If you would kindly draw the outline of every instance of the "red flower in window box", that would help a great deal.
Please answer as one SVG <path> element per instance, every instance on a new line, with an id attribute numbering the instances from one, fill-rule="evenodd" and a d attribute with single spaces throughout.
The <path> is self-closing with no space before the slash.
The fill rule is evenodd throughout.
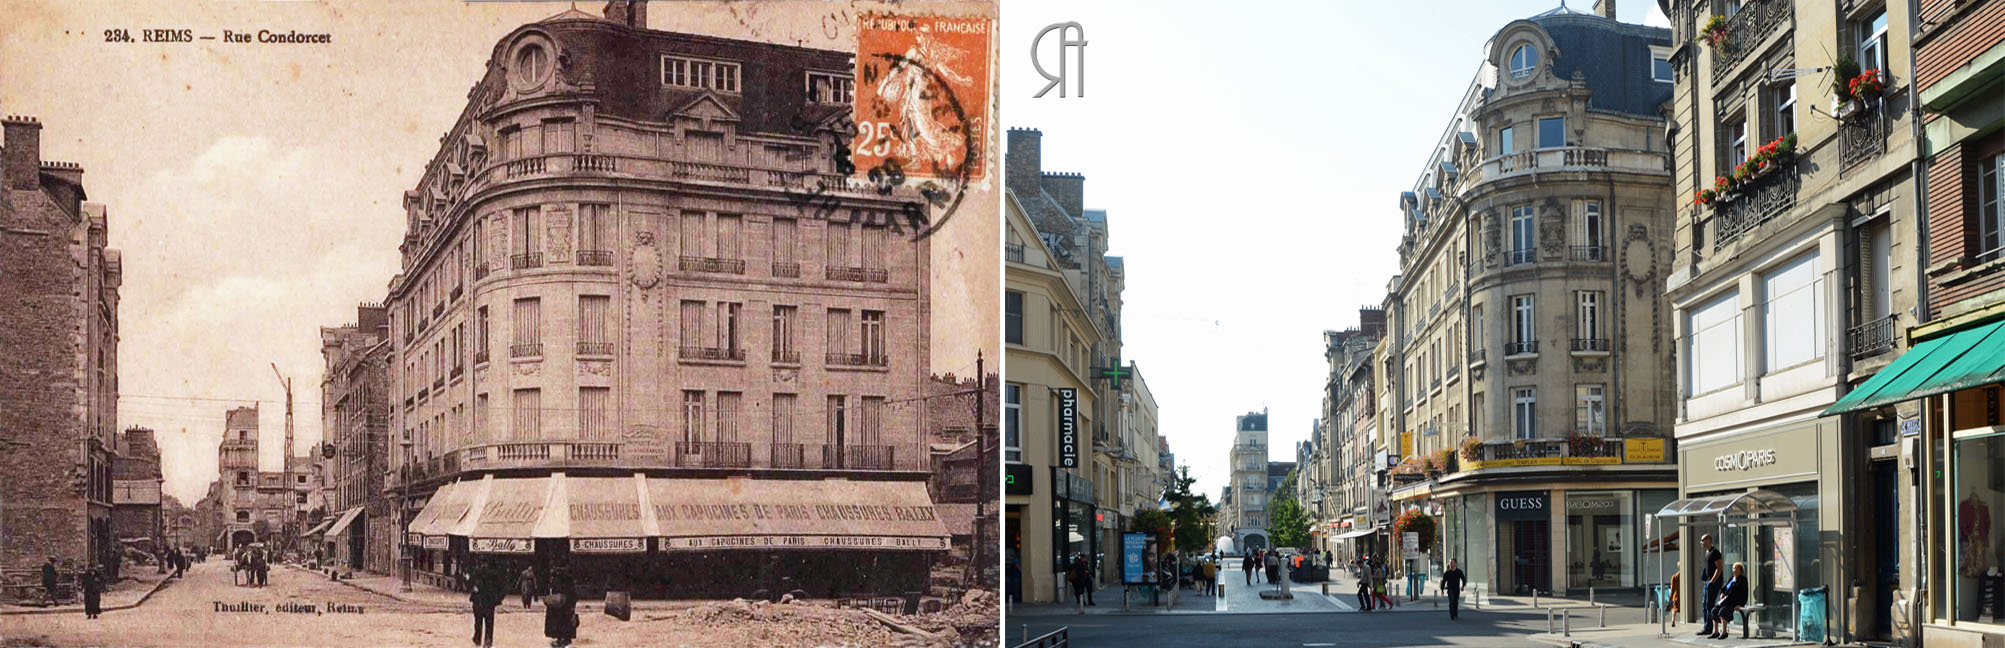
<path id="1" fill-rule="evenodd" d="M 1852 98 L 1861 99 L 1880 94 L 1884 89 L 1884 82 L 1878 69 L 1871 69 L 1863 72 L 1848 81 L 1848 87 Z"/>

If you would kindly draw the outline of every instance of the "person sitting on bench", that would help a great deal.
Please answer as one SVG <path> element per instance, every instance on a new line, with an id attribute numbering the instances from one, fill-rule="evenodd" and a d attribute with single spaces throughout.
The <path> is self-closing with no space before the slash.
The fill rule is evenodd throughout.
<path id="1" fill-rule="evenodd" d="M 1748 598 L 1748 587 L 1745 575 L 1744 563 L 1737 562 L 1732 565 L 1732 574 L 1713 610 L 1714 616 L 1710 621 L 1714 630 L 1710 637 L 1716 639 L 1728 639 L 1727 625 L 1732 619 L 1734 613 L 1746 605 Z"/>

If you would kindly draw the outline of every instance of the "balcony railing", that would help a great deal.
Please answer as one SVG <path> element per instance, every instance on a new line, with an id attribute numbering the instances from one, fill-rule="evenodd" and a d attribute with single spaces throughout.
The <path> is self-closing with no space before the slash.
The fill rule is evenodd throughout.
<path id="1" fill-rule="evenodd" d="M 895 447 L 888 445 L 824 445 L 823 449 L 823 467 L 829 469 L 886 470 L 893 470 L 895 465 Z"/>
<path id="2" fill-rule="evenodd" d="M 678 355 L 679 359 L 692 360 L 733 361 L 743 362 L 744 358 L 744 352 L 742 348 L 728 348 L 693 346 L 680 346 Z"/>
<path id="3" fill-rule="evenodd" d="M 1603 338 L 1572 338 L 1571 350 L 1574 352 L 1600 352 L 1604 353 L 1609 351 L 1610 343 L 1609 339 Z"/>
<path id="4" fill-rule="evenodd" d="M 609 173 L 618 171 L 617 157 L 609 155 L 577 154 L 572 157 L 573 163 L 573 170 L 579 171 Z"/>
<path id="5" fill-rule="evenodd" d="M 456 365 L 451 368 L 449 373 L 452 378 L 456 379 L 464 374 L 464 369 L 463 365 Z"/>
<path id="6" fill-rule="evenodd" d="M 442 318 L 444 311 L 444 302 L 436 303 L 432 311 L 432 318 Z"/>
<path id="7" fill-rule="evenodd" d="M 796 365 L 800 364 L 800 353 L 796 350 L 788 350 L 774 349 L 771 353 L 771 362 L 779 364 L 791 364 Z"/>
<path id="8" fill-rule="evenodd" d="M 1604 247 L 1597 245 L 1589 245 L 1587 246 L 1572 246 L 1572 258 L 1575 261 L 1592 262 L 1601 262 L 1607 260 Z"/>
<path id="9" fill-rule="evenodd" d="M 457 301 L 462 296 L 464 291 L 463 286 L 455 285 L 449 293 L 449 301 Z"/>
<path id="10" fill-rule="evenodd" d="M 462 463 L 469 468 L 498 468 L 559 465 L 604 465 L 622 462 L 624 444 L 608 442 L 532 441 L 528 442 L 510 442 L 476 446 L 461 449 L 455 454 L 463 459 Z"/>
<path id="11" fill-rule="evenodd" d="M 1535 340 L 1531 341 L 1523 341 L 1507 342 L 1505 345 L 1505 352 L 1506 356 L 1512 356 L 1534 354 L 1538 353 L 1538 341 Z"/>
<path id="12" fill-rule="evenodd" d="M 609 356 L 613 355 L 614 351 L 613 343 L 607 342 L 578 342 L 576 350 L 577 354 L 581 356 Z"/>
<path id="13" fill-rule="evenodd" d="M 1888 124 L 1881 98 L 1875 96 L 1863 102 L 1864 108 L 1846 117 L 1839 123 L 1841 169 L 1847 172 L 1885 152 L 1887 144 Z"/>
<path id="14" fill-rule="evenodd" d="M 1473 462 L 1463 461 L 1460 467 L 1465 470 L 1550 465 L 1660 464 L 1675 461 L 1674 440 L 1658 438 L 1638 439 L 1655 447 L 1647 454 L 1630 454 L 1629 439 L 1585 435 L 1567 439 L 1548 438 L 1486 442 L 1479 446 L 1478 459 Z"/>
<path id="15" fill-rule="evenodd" d="M 888 366 L 888 356 L 880 354 L 858 354 L 834 352 L 825 353 L 825 363 L 830 365 L 851 366 L 872 366 L 879 367 Z"/>
<path id="16" fill-rule="evenodd" d="M 751 466 L 751 445 L 745 442 L 689 441 L 678 441 L 675 445 L 676 450 L 675 465 L 682 467 L 721 468 L 747 468 Z"/>
<path id="17" fill-rule="evenodd" d="M 608 250 L 579 250 L 577 254 L 577 263 L 582 266 L 613 266 L 613 253 Z"/>
<path id="18" fill-rule="evenodd" d="M 1532 248 L 1526 248 L 1524 249 L 1514 249 L 1506 251 L 1506 265 L 1516 265 L 1530 263 L 1536 260 L 1536 249 Z"/>
<path id="19" fill-rule="evenodd" d="M 1486 353 L 1487 349 L 1472 349 L 1468 355 L 1468 363 L 1471 365 L 1477 365 L 1485 363 L 1486 359 Z"/>
<path id="20" fill-rule="evenodd" d="M 776 443 L 770 445 L 771 468 L 795 469 L 806 468 L 805 459 L 805 445 L 797 443 Z"/>
<path id="21" fill-rule="evenodd" d="M 474 359 L 476 364 L 484 364 L 489 362 L 490 356 L 488 349 L 479 349 L 474 354 Z"/>
<path id="22" fill-rule="evenodd" d="M 750 182 L 750 170 L 746 168 L 712 164 L 676 161 L 669 161 L 670 176 L 680 179 L 686 179 L 743 184 Z"/>
<path id="23" fill-rule="evenodd" d="M 1800 180 L 1794 159 L 1777 163 L 1777 167 L 1731 191 L 1731 196 L 1719 198 L 1715 203 L 1711 229 L 1716 250 L 1731 243 L 1794 206 Z M 1761 2 L 1761 6 L 1789 3 L 1777 2 Z"/>
<path id="24" fill-rule="evenodd" d="M 434 390 L 442 390 L 445 384 L 445 377 L 442 376 L 437 378 L 433 381 L 432 388 Z"/>
<path id="25" fill-rule="evenodd" d="M 796 278 L 800 277 L 800 264 L 797 262 L 780 262 L 776 261 L 771 263 L 771 273 L 773 277 L 780 278 Z"/>
<path id="26" fill-rule="evenodd" d="M 524 269 L 541 267 L 543 263 L 541 252 L 533 253 L 515 254 L 510 257 L 511 269 Z"/>
<path id="27" fill-rule="evenodd" d="M 1712 52 L 1713 68 L 1713 82 L 1717 84 L 1725 80 L 1734 68 L 1755 52 L 1778 27 L 1791 23 L 1793 14 L 1793 2 L 1750 2 L 1744 4 L 1726 23 L 1727 38 Z"/>
<path id="28" fill-rule="evenodd" d="M 548 166 L 544 157 L 529 158 L 507 161 L 506 166 L 506 175 L 510 178 L 542 173 L 546 172 Z"/>
<path id="29" fill-rule="evenodd" d="M 694 272 L 733 274 L 744 274 L 744 261 L 740 259 L 724 259 L 703 257 L 681 256 L 678 266 L 681 271 Z"/>
<path id="30" fill-rule="evenodd" d="M 1849 345 L 1853 358 L 1865 358 L 1892 350 L 1895 345 L 1895 316 L 1889 315 L 1851 328 L 1848 333 Z"/>
<path id="31" fill-rule="evenodd" d="M 1462 184 L 1471 185 L 1521 173 L 1545 173 L 1569 171 L 1590 172 L 1602 172 L 1614 170 L 1663 171 L 1667 157 L 1665 153 L 1640 150 L 1591 147 L 1548 147 L 1513 152 L 1484 160 L 1463 174 Z"/>
<path id="32" fill-rule="evenodd" d="M 832 281 L 844 281 L 874 283 L 886 283 L 888 279 L 888 270 L 881 269 L 835 266 L 825 266 L 825 278 Z"/>
<path id="33" fill-rule="evenodd" d="M 539 342 L 534 343 L 520 343 L 511 345 L 511 358 L 518 358 L 539 357 L 543 355 L 543 345 Z"/>
<path id="34" fill-rule="evenodd" d="M 1014 262 L 1021 263 L 1025 262 L 1025 256 L 1026 248 L 1025 244 L 1017 243 L 1006 243 L 1005 248 L 1005 259 L 1010 262 Z"/>

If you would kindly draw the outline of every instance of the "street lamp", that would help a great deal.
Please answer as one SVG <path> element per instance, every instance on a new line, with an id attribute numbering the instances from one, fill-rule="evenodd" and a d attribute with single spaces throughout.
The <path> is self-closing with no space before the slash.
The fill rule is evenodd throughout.
<path id="1" fill-rule="evenodd" d="M 412 571 L 415 549 L 409 544 L 409 526 L 410 521 L 407 517 L 411 476 L 411 465 L 413 441 L 405 434 L 400 442 L 405 460 L 402 467 L 399 482 L 402 495 L 398 504 L 398 518 L 400 522 L 403 550 L 400 555 L 401 586 L 400 592 L 411 592 Z"/>

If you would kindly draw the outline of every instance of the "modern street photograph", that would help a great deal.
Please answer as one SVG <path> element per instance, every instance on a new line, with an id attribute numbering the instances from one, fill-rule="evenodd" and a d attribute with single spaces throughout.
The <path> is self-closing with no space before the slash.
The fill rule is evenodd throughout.
<path id="1" fill-rule="evenodd" d="M 1749 647 L 1823 645 L 1978 648 L 2005 641 L 2005 426 L 2005 2 L 1980 0 L 1565 0 L 1124 4 L 1006 0 L 1003 25 L 1003 635 L 1006 646 L 1448 646 Z"/>
<path id="2" fill-rule="evenodd" d="M 0 646 L 997 646 L 1000 626 L 1000 149 L 996 2 L 596 2 L 8 0 L 0 28 L 0 436 Z"/>

